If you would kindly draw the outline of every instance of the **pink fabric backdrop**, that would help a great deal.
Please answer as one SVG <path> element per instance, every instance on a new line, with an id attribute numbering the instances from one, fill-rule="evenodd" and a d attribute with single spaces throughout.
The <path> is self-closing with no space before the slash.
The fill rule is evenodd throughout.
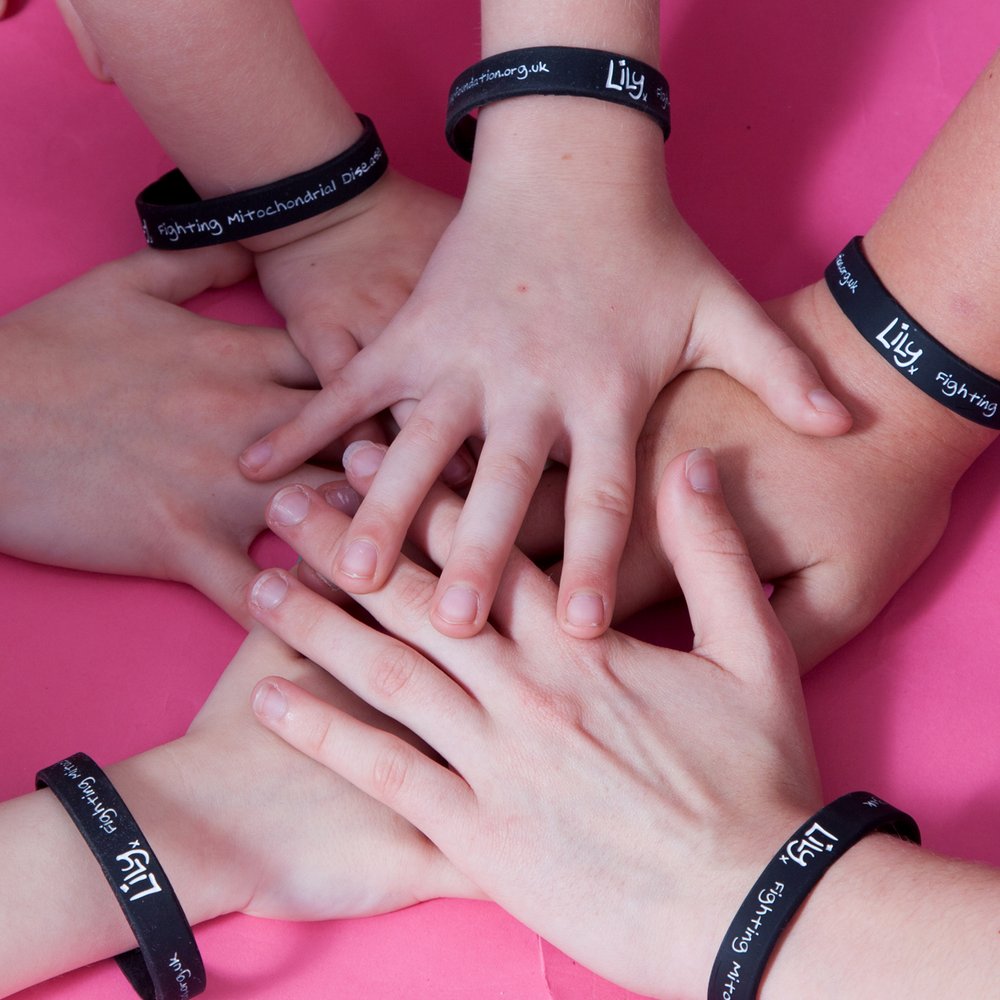
<path id="1" fill-rule="evenodd" d="M 692 224 L 754 293 L 766 297 L 812 280 L 848 236 L 865 230 L 1000 41 L 1000 6 L 990 0 L 842 0 L 836 5 L 767 0 L 751 4 L 688 0 L 664 15 L 663 54 L 676 108 L 668 161 L 676 198 Z M 1000 865 L 1000 681 L 995 591 L 1000 580 L 1000 464 L 995 449 L 987 453 L 959 486 L 951 526 L 935 553 L 867 631 L 805 680 L 827 794 L 867 786 L 915 813 L 931 848 Z M 241 639 L 241 630 L 198 594 L 182 586 L 51 569 L 0 557 L 0 704 L 3 708 L 0 798 L 28 792 L 36 769 L 80 748 L 107 763 L 181 734 Z M 141 240 L 131 204 L 135 192 L 169 164 L 117 91 L 89 79 L 51 3 L 30 0 L 0 25 L 0 311 L 15 308 L 96 264 L 139 248 Z M 593 977 L 490 904 L 440 901 L 377 919 L 297 926 L 233 916 L 199 930 L 216 998 L 358 997 L 421 1000 L 611 1000 L 628 994 Z M 338 4 L 304 0 L 298 5 L 317 48 L 357 108 L 375 116 L 395 164 L 422 180 L 459 193 L 466 170 L 440 139 L 444 95 L 451 77 L 476 57 L 478 6 L 469 0 L 435 3 Z M 106 962 L 22 993 L 38 1000 L 131 996 L 113 963 Z M 213 294 L 206 305 L 227 318 L 269 322 L 274 316 L 248 291 Z"/>

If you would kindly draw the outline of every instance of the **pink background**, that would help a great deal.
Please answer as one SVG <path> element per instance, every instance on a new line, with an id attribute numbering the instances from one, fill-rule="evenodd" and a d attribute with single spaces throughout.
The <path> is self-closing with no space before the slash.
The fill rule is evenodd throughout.
<path id="1" fill-rule="evenodd" d="M 1000 6 L 990 0 L 841 0 L 836 5 L 770 0 L 749 4 L 688 0 L 664 15 L 663 60 L 676 108 L 668 164 L 677 202 L 697 230 L 756 295 L 771 296 L 813 279 L 849 236 L 865 230 L 1000 41 Z M 951 525 L 938 549 L 868 630 L 805 681 L 827 793 L 867 787 L 914 812 L 932 849 L 1000 864 L 1000 672 L 996 668 L 996 597 L 1000 574 L 1000 462 L 994 448 L 980 460 L 958 488 Z M 29 792 L 36 769 L 80 748 L 109 763 L 181 734 L 241 639 L 241 630 L 198 594 L 182 586 L 51 569 L 0 557 L 0 700 L 4 713 L 0 798 Z M 95 264 L 137 249 L 141 241 L 131 202 L 136 192 L 169 164 L 117 91 L 89 79 L 51 3 L 31 0 L 0 26 L 0 312 L 25 303 Z M 580 969 L 490 904 L 440 901 L 378 919 L 298 926 L 231 916 L 199 929 L 215 997 L 489 998 L 601 1000 L 628 996 Z M 443 99 L 452 76 L 476 58 L 478 6 L 467 0 L 434 4 L 303 2 L 298 4 L 314 43 L 356 107 L 373 115 L 397 167 L 458 194 L 466 171 L 442 141 Z M 35 998 L 129 997 L 132 993 L 112 963 L 106 962 L 21 994 Z M 271 313 L 248 291 L 216 295 L 212 309 L 235 319 L 267 320 Z"/>

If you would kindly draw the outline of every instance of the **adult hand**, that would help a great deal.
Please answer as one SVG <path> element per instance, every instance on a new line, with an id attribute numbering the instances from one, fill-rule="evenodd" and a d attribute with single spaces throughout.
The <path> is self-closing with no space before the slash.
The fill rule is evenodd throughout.
<path id="1" fill-rule="evenodd" d="M 834 303 L 823 282 L 767 305 L 769 313 L 814 360 L 824 379 L 855 415 L 851 433 L 829 440 L 810 439 L 788 432 L 742 387 L 718 372 L 695 372 L 674 383 L 657 401 L 640 439 L 637 511 L 621 571 L 619 610 L 625 615 L 678 592 L 657 542 L 656 496 L 663 470 L 676 452 L 704 442 L 719 456 L 726 496 L 761 578 L 775 583 L 772 605 L 806 670 L 863 629 L 934 548 L 947 523 L 953 486 L 995 434 L 954 415 L 907 384 L 864 341 Z"/>
<path id="2" fill-rule="evenodd" d="M 246 554 L 248 546 L 264 527 L 263 512 L 272 489 L 246 482 L 232 456 L 263 429 L 296 413 L 313 394 L 314 375 L 283 332 L 206 319 L 176 305 L 209 287 L 231 284 L 250 274 L 250 255 L 230 247 L 176 254 L 145 251 L 101 267 L 0 320 L 0 410 L 4 423 L 0 460 L 5 472 L 0 488 L 0 550 L 30 560 L 94 571 L 142 575 L 191 583 L 240 621 L 247 622 L 242 592 L 258 569 Z M 305 466 L 300 473 L 317 486 L 333 478 L 327 470 Z"/>
<path id="3" fill-rule="evenodd" d="M 235 912 L 288 920 L 312 920 L 363 916 L 398 909 L 437 896 L 479 896 L 478 890 L 458 874 L 426 838 L 397 815 L 262 729 L 247 706 L 252 690 L 259 679 L 274 672 L 337 709 L 410 743 L 418 742 L 400 726 L 369 707 L 332 678 L 263 629 L 256 628 L 240 648 L 185 736 L 170 746 L 170 757 L 153 751 L 170 770 L 184 774 L 192 797 L 176 820 L 177 828 L 188 830 L 182 868 L 214 871 L 214 889 L 199 888 L 200 905 L 220 913 Z M 169 785 L 160 775 L 152 788 Z"/>
<path id="4" fill-rule="evenodd" d="M 715 950 L 739 902 L 777 846 L 819 803 L 819 789 L 793 653 L 773 614 L 724 502 L 711 453 L 699 449 L 674 461 L 665 474 L 658 505 L 662 539 L 687 595 L 696 636 L 691 654 L 658 649 L 613 632 L 593 641 L 567 638 L 554 622 L 556 587 L 517 551 L 510 558 L 489 625 L 474 639 L 459 640 L 438 634 L 427 618 L 436 578 L 403 557 L 382 589 L 357 599 L 394 637 L 372 631 L 278 570 L 261 575 L 250 593 L 254 616 L 373 704 L 408 727 L 448 761 L 448 767 L 394 736 L 373 729 L 279 677 L 258 685 L 254 709 L 267 727 L 412 821 L 471 879 L 510 912 L 587 966 L 632 990 L 659 996 L 703 993 Z M 348 522 L 307 488 L 291 487 L 277 493 L 268 519 L 274 528 L 323 573 Z M 455 502 L 424 507 L 414 529 L 436 563 L 444 560 L 458 516 Z"/>
<path id="5" fill-rule="evenodd" d="M 677 373 L 691 367 L 721 367 L 747 383 L 796 430 L 817 434 L 841 433 L 850 418 L 823 387 L 813 367 L 709 253 L 676 212 L 663 177 L 661 133 L 638 114 L 639 127 L 652 129 L 652 153 L 643 132 L 627 181 L 610 185 L 604 179 L 623 155 L 618 131 L 613 153 L 583 139 L 578 153 L 566 153 L 560 136 L 526 159 L 538 168 L 527 178 L 524 162 L 504 168 L 483 148 L 485 168 L 474 170 L 461 210 L 444 235 L 413 294 L 379 339 L 348 364 L 300 416 L 258 442 L 241 458 L 245 473 L 257 480 L 274 478 L 361 418 L 405 398 L 420 402 L 396 439 L 333 567 L 333 581 L 353 594 L 375 590 L 386 581 L 414 512 L 450 457 L 466 438 L 485 438 L 475 478 L 430 612 L 436 627 L 450 635 L 471 636 L 484 625 L 506 559 L 547 459 L 552 456 L 570 466 L 566 511 L 565 566 L 557 610 L 559 623 L 574 636 L 595 636 L 607 627 L 615 601 L 615 578 L 632 511 L 635 441 L 658 391 Z M 621 111 L 597 106 L 596 115 Z"/>

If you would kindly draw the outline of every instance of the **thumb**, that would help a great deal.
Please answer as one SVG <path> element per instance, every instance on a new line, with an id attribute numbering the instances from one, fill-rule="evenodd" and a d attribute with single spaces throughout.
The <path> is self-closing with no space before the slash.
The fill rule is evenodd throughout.
<path id="1" fill-rule="evenodd" d="M 771 673 L 775 666 L 795 671 L 793 652 L 771 609 L 749 555 L 744 540 L 724 501 L 714 456 L 706 449 L 697 449 L 675 458 L 666 469 L 657 499 L 657 521 L 664 552 L 673 564 L 678 583 L 686 599 L 695 639 L 692 652 L 745 679 Z"/>
<path id="2" fill-rule="evenodd" d="M 812 362 L 755 302 L 748 304 L 742 292 L 739 297 L 727 298 L 713 307 L 703 335 L 704 350 L 701 367 L 715 367 L 724 371 L 757 395 L 778 419 L 797 432 L 817 436 L 835 436 L 846 432 L 851 427 L 851 416 L 844 406 L 829 392 Z"/>
<path id="3" fill-rule="evenodd" d="M 235 244 L 225 245 L 185 251 L 164 251 L 145 249 L 125 258 L 116 265 L 125 268 L 139 291 L 169 302 L 180 304 L 211 288 L 227 287 L 249 277 L 253 272 L 253 259 L 251 254 Z"/>

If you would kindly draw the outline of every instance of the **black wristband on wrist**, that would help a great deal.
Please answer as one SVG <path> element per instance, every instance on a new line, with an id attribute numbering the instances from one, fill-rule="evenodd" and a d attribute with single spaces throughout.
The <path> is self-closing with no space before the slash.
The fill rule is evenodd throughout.
<path id="1" fill-rule="evenodd" d="M 668 82 L 657 69 L 639 60 L 606 51 L 583 48 L 550 46 L 520 49 L 501 53 L 478 62 L 455 79 L 449 93 L 446 121 L 446 137 L 451 148 L 466 160 L 472 160 L 477 120 L 470 114 L 474 109 L 508 98 L 529 95 L 561 95 L 590 97 L 637 109 L 653 117 L 661 127 L 666 141 L 670 133 L 670 107 Z"/>
<path id="2" fill-rule="evenodd" d="M 843 312 L 867 341 L 911 383 L 949 409 L 971 421 L 1000 430 L 1000 382 L 969 365 L 929 334 L 892 296 L 875 273 L 864 254 L 860 236 L 853 239 L 826 269 L 825 276 L 828 287 Z"/>
<path id="3" fill-rule="evenodd" d="M 362 136 L 345 151 L 317 167 L 271 183 L 228 195 L 201 200 L 180 170 L 175 169 L 151 184 L 137 196 L 136 205 L 147 243 L 157 249 L 182 250 L 242 240 L 294 224 L 344 204 L 372 186 L 387 171 L 388 159 L 372 121 L 364 115 L 357 115 L 363 126 Z"/>
<path id="4" fill-rule="evenodd" d="M 116 957 L 117 963 L 143 1000 L 186 1000 L 204 991 L 206 984 L 205 969 L 189 923 L 160 863 L 112 783 L 91 758 L 81 752 L 38 772 L 35 787 L 48 786 L 72 818 L 102 870 L 137 939 L 138 948 Z"/>
<path id="5" fill-rule="evenodd" d="M 715 960 L 708 989 L 708 1000 L 751 1000 L 755 998 L 769 958 L 783 931 L 805 899 L 829 868 L 850 848 L 868 834 L 878 831 L 890 832 L 903 839 L 920 844 L 919 828 L 912 818 L 867 792 L 858 791 L 844 795 L 822 809 L 801 826 L 769 863 L 743 902 L 729 928 Z"/>

